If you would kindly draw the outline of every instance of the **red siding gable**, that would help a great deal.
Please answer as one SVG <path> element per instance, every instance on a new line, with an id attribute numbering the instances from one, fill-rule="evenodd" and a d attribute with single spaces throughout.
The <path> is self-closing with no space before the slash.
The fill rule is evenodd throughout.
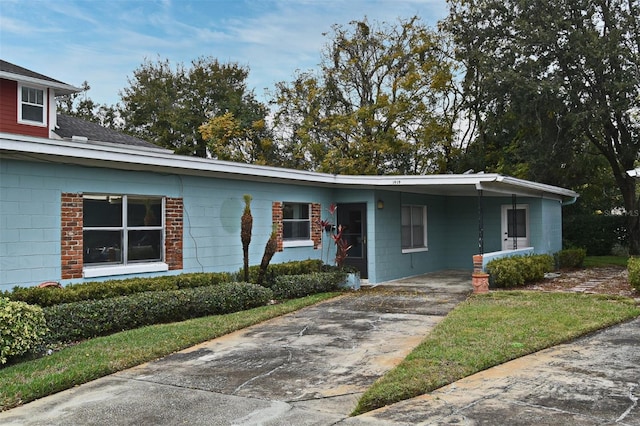
<path id="1" fill-rule="evenodd" d="M 4 79 L 0 79 L 0 132 L 12 133 L 30 136 L 49 138 L 49 126 L 44 127 L 38 126 L 34 126 L 18 123 L 18 107 L 17 96 L 18 82 Z M 44 92 L 47 97 L 49 89 Z M 49 122 L 49 117 L 47 116 L 45 121 Z"/>

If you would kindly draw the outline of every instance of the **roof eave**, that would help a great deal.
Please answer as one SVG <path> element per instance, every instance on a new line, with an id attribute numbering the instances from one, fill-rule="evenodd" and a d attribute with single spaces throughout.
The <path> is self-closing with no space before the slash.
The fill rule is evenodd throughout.
<path id="1" fill-rule="evenodd" d="M 85 161 L 95 165 L 132 170 L 162 171 L 182 174 L 212 176 L 222 176 L 238 179 L 257 179 L 284 181 L 300 184 L 312 184 L 326 186 L 355 187 L 408 192 L 420 190 L 426 192 L 437 191 L 439 187 L 464 188 L 465 194 L 471 195 L 480 190 L 495 194 L 515 194 L 520 196 L 546 197 L 561 200 L 578 198 L 578 194 L 571 190 L 495 174 L 422 175 L 416 176 L 373 176 L 335 175 L 323 173 L 240 163 L 177 155 L 162 149 L 142 149 L 114 144 L 77 142 L 72 140 L 56 140 L 0 133 L 0 152 L 12 152 L 46 156 L 63 159 L 58 161 L 81 163 Z"/>
<path id="2" fill-rule="evenodd" d="M 36 78 L 8 72 L 4 71 L 0 71 L 0 78 L 16 81 L 22 83 L 32 84 L 46 87 L 54 89 L 56 96 L 61 95 L 66 95 L 83 91 L 82 89 L 77 87 L 60 82 L 56 82 L 48 80 Z"/>

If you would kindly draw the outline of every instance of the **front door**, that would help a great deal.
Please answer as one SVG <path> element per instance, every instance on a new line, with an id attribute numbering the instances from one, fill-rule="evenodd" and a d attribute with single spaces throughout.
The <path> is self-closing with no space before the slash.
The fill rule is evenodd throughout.
<path id="1" fill-rule="evenodd" d="M 529 247 L 529 218 L 528 205 L 522 205 L 518 204 L 514 210 L 513 205 L 502 205 L 502 224 L 501 228 L 502 236 L 502 250 L 513 250 L 515 249 Z"/>
<path id="2" fill-rule="evenodd" d="M 343 237 L 351 247 L 347 253 L 348 255 L 344 263 L 359 270 L 361 278 L 368 278 L 367 263 L 367 249 L 366 226 L 366 203 L 354 203 L 352 204 L 338 204 L 337 213 L 337 225 L 342 225 L 344 229 L 343 233 Z"/>

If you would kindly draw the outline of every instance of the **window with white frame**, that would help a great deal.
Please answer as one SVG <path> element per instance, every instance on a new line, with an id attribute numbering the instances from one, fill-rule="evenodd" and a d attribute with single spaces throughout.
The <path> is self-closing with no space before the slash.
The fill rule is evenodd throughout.
<path id="1" fill-rule="evenodd" d="M 427 211 L 426 206 L 412 205 L 403 205 L 401 208 L 401 242 L 403 252 L 422 251 L 427 249 Z"/>
<path id="2" fill-rule="evenodd" d="M 85 266 L 112 265 L 124 265 L 148 262 L 163 262 L 164 230 L 164 197 L 121 195 L 106 195 L 100 194 L 92 195 L 84 194 L 83 199 L 83 261 Z"/>
<path id="3" fill-rule="evenodd" d="M 45 89 L 43 89 L 20 85 L 18 92 L 18 121 L 24 123 L 40 125 L 46 125 L 46 120 L 47 102 Z"/>
<path id="4" fill-rule="evenodd" d="M 282 210 L 283 234 L 283 239 L 285 242 L 290 241 L 311 241 L 311 224 L 310 205 L 306 203 L 292 203 L 284 202 Z"/>

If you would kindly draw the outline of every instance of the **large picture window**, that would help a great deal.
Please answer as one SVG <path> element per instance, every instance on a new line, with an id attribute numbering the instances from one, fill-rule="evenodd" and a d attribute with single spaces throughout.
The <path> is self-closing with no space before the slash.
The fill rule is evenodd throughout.
<path id="1" fill-rule="evenodd" d="M 21 86 L 18 92 L 19 108 L 18 107 L 19 114 L 18 121 L 31 124 L 44 125 L 46 124 L 46 95 L 45 90 L 26 86 Z"/>
<path id="2" fill-rule="evenodd" d="M 125 265 L 134 263 L 163 261 L 164 231 L 164 199 L 160 197 L 137 196 L 127 195 L 85 195 L 83 197 L 83 261 L 85 266 L 113 264 Z"/>
<path id="3" fill-rule="evenodd" d="M 403 204 L 401 212 L 401 240 L 403 252 L 420 251 L 427 249 L 427 221 L 426 206 L 404 205 Z"/>
<path id="4" fill-rule="evenodd" d="M 283 205 L 282 217 L 283 227 L 283 241 L 290 241 L 311 240 L 311 224 L 310 205 L 301 203 L 285 203 Z"/>

